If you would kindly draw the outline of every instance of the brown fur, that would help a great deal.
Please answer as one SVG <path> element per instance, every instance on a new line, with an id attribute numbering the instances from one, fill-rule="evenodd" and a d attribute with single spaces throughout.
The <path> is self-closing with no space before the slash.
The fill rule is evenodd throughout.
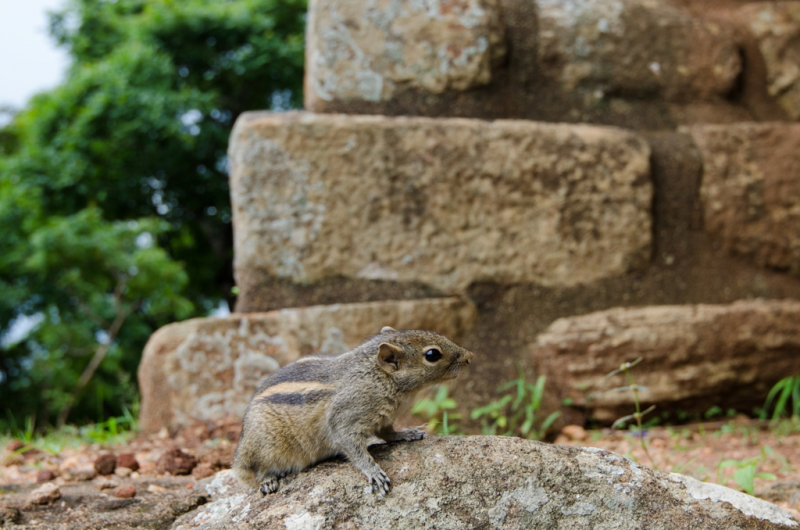
<path id="1" fill-rule="evenodd" d="M 386 327 L 379 334 L 351 351 L 335 357 L 316 356 L 304 358 L 284 367 L 264 380 L 252 399 L 244 415 L 242 435 L 235 454 L 233 468 L 238 479 L 246 486 L 259 487 L 262 493 L 271 493 L 277 490 L 279 478 L 338 454 L 344 455 L 366 476 L 373 491 L 382 495 L 388 492 L 390 480 L 368 453 L 367 440 L 376 436 L 388 442 L 417 440 L 423 437 L 423 431 L 413 430 L 395 432 L 392 426 L 394 420 L 408 407 L 417 392 L 431 385 L 454 377 L 471 361 L 473 354 L 436 333 L 420 330 L 396 330 Z M 424 357 L 432 347 L 441 352 L 442 358 L 431 363 Z"/>

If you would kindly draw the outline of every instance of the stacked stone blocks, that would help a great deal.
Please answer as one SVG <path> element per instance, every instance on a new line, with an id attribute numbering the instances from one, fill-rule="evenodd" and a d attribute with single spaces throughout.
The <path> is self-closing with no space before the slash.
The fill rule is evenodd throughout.
<path id="1" fill-rule="evenodd" d="M 235 273 L 240 292 L 235 316 L 172 325 L 154 335 L 146 349 L 140 372 L 143 426 L 150 429 L 240 414 L 259 378 L 305 353 L 345 351 L 386 325 L 431 328 L 452 336 L 477 353 L 474 369 L 452 389 L 464 410 L 496 398 L 496 385 L 515 377 L 518 363 L 531 379 L 542 372 L 549 377 L 547 407 L 556 408 L 567 397 L 575 406 L 563 409 L 565 421 L 579 421 L 588 414 L 603 422 L 631 411 L 628 396 L 610 393 L 601 380 L 612 364 L 644 357 L 637 369 L 652 389 L 641 398 L 664 409 L 703 411 L 714 405 L 744 409 L 760 404 L 766 389 L 784 375 L 800 372 L 799 307 L 800 285 L 800 129 L 793 122 L 800 114 L 800 2 L 621 0 L 311 0 L 309 8 L 304 112 L 243 114 L 233 130 L 229 152 L 235 243 Z"/>

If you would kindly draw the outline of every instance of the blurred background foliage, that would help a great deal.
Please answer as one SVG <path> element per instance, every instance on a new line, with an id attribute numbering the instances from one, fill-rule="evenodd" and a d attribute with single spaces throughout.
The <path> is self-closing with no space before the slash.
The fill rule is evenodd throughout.
<path id="1" fill-rule="evenodd" d="M 0 132 L 0 409 L 0 430 L 11 428 L 34 416 L 37 425 L 98 421 L 121 413 L 137 401 L 135 374 L 144 344 L 153 331 L 169 322 L 207 314 L 225 301 L 232 303 L 232 236 L 226 164 L 227 141 L 233 122 L 242 111 L 253 109 L 285 110 L 301 105 L 306 0 L 71 0 L 62 12 L 51 14 L 51 35 L 71 53 L 72 65 L 62 86 L 36 96 Z M 31 333 L 8 333 L 27 326 Z"/>

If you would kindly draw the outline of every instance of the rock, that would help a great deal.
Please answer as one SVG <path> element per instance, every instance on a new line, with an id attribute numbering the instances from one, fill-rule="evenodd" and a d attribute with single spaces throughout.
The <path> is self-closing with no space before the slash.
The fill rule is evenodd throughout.
<path id="1" fill-rule="evenodd" d="M 126 485 L 128 486 L 123 486 L 119 488 L 114 491 L 114 496 L 118 498 L 126 499 L 133 498 L 136 494 L 136 490 L 135 486 L 131 485 Z"/>
<path id="2" fill-rule="evenodd" d="M 132 474 L 132 470 L 130 468 L 124 467 L 118 467 L 114 470 L 114 474 L 122 478 L 126 478 L 130 476 Z"/>
<path id="3" fill-rule="evenodd" d="M 365 528 L 429 529 L 436 528 L 604 528 L 627 529 L 654 528 L 755 528 L 764 529 L 797 528 L 797 522 L 778 507 L 742 493 L 677 474 L 669 474 L 645 468 L 624 457 L 603 450 L 550 445 L 516 438 L 478 436 L 449 438 L 427 438 L 419 442 L 390 444 L 371 449 L 378 463 L 392 479 L 392 489 L 384 499 L 365 492 L 366 480 L 356 469 L 340 460 L 327 462 L 282 480 L 277 494 L 267 496 L 243 490 L 227 470 L 199 483 L 194 490 L 207 492 L 211 502 L 175 521 L 172 530 L 239 528 Z"/>
<path id="4" fill-rule="evenodd" d="M 747 257 L 756 264 L 773 269 L 786 270 L 800 277 L 800 180 L 796 177 L 800 169 L 800 125 L 771 123 L 767 124 L 746 123 L 733 126 L 696 126 L 685 129 L 693 138 L 703 158 L 703 173 L 700 193 L 703 205 L 705 230 L 720 240 L 721 245 L 733 253 Z"/>
<path id="5" fill-rule="evenodd" d="M 62 471 L 61 475 L 64 480 L 69 481 L 88 481 L 94 479 L 97 475 L 97 471 L 93 468 L 67 468 Z"/>
<path id="6" fill-rule="evenodd" d="M 140 466 L 134 455 L 131 453 L 121 453 L 117 458 L 116 463 L 116 467 L 119 468 L 121 467 L 128 468 L 132 471 L 137 471 L 140 467 Z"/>
<path id="7" fill-rule="evenodd" d="M 159 458 L 156 465 L 159 473 L 168 473 L 172 475 L 189 475 L 197 464 L 197 459 L 192 455 L 185 453 L 181 450 L 176 448 L 166 452 Z"/>
<path id="8" fill-rule="evenodd" d="M 45 483 L 30 493 L 28 497 L 28 503 L 35 505 L 41 505 L 51 503 L 62 497 L 61 491 L 58 485 L 51 483 Z"/>
<path id="9" fill-rule="evenodd" d="M 156 494 L 165 493 L 169 491 L 168 489 L 154 484 L 152 484 L 148 486 L 147 490 L 148 492 Z"/>
<path id="10" fill-rule="evenodd" d="M 103 475 L 109 475 L 113 473 L 115 469 L 117 457 L 113 454 L 104 454 L 97 457 L 94 463 L 94 468 L 98 474 Z"/>
<path id="11" fill-rule="evenodd" d="M 565 2 L 558 0 L 536 0 L 539 7 L 539 60 L 545 74 L 556 79 L 567 89 L 583 88 L 596 91 L 600 102 L 606 93 L 637 97 L 646 97 L 656 93 L 670 101 L 698 101 L 723 96 L 732 90 L 741 68 L 741 60 L 732 29 L 719 23 L 697 17 L 668 3 L 649 0 L 608 0 Z"/>
<path id="12" fill-rule="evenodd" d="M 312 109 L 332 100 L 355 100 L 378 101 L 388 100 L 410 88 L 437 94 L 450 90 L 463 91 L 491 82 L 493 68 L 499 64 L 505 54 L 505 41 L 498 0 L 462 0 L 458 2 L 424 5 L 392 0 L 377 0 L 369 3 L 337 0 L 313 0 L 309 5 L 305 91 L 307 108 Z"/>
<path id="13" fill-rule="evenodd" d="M 768 93 L 774 97 L 791 118 L 796 119 L 800 118 L 800 2 L 759 2 L 746 5 L 739 12 L 755 38 L 766 69 L 766 80 Z"/>
<path id="14" fill-rule="evenodd" d="M 0 526 L 2 526 L 6 523 L 13 524 L 20 524 L 22 517 L 22 515 L 18 507 L 10 506 L 4 506 L 0 505 Z"/>
<path id="15" fill-rule="evenodd" d="M 114 489 L 118 487 L 119 483 L 112 479 L 103 478 L 98 481 L 97 485 L 98 489 L 102 490 L 107 489 Z"/>
<path id="16" fill-rule="evenodd" d="M 7 453 L 12 453 L 17 451 L 25 447 L 25 444 L 19 440 L 15 439 L 13 439 L 7 444 L 5 449 Z"/>
<path id="17" fill-rule="evenodd" d="M 206 478 L 215 474 L 214 470 L 210 464 L 206 463 L 201 463 L 193 469 L 191 474 L 193 478 L 198 480 Z"/>
<path id="18" fill-rule="evenodd" d="M 549 286 L 572 286 L 620 274 L 647 265 L 651 249 L 651 188 L 648 144 L 635 134 L 612 128 L 526 122 L 327 115 L 288 113 L 246 113 L 238 119 L 230 142 L 231 188 L 235 233 L 235 273 L 240 292 L 237 309 L 247 311 L 251 300 L 276 280 L 303 285 L 343 277 L 354 280 L 424 284 L 442 292 L 459 293 L 475 282 L 529 282 Z"/>
<path id="19" fill-rule="evenodd" d="M 800 301 L 742 301 L 727 305 L 693 305 L 620 308 L 556 320 L 531 346 L 531 359 L 547 377 L 547 389 L 571 400 L 575 406 L 590 411 L 597 421 L 610 422 L 634 411 L 632 392 L 614 390 L 629 384 L 623 375 L 605 377 L 624 363 L 644 359 L 630 371 L 637 385 L 645 387 L 639 395 L 644 407 L 654 403 L 660 412 L 679 409 L 689 412 L 703 412 L 714 406 L 747 410 L 760 406 L 772 385 L 788 374 L 800 374 Z"/>
<path id="20" fill-rule="evenodd" d="M 329 305 L 243 315 L 235 314 L 221 318 L 195 319 L 166 326 L 155 333 L 146 346 L 139 369 L 139 380 L 142 398 L 140 424 L 144 431 L 156 432 L 163 428 L 175 428 L 191 424 L 195 419 L 216 420 L 231 416 L 241 419 L 248 402 L 262 378 L 303 355 L 317 352 L 332 354 L 341 353 L 354 347 L 386 325 L 402 328 L 422 328 L 431 329 L 458 340 L 474 321 L 476 312 L 472 304 L 456 298 Z"/>
<path id="21" fill-rule="evenodd" d="M 56 475 L 53 471 L 45 469 L 41 469 L 37 474 L 36 483 L 43 483 L 48 482 L 54 479 Z"/>
<path id="22" fill-rule="evenodd" d="M 582 441 L 587 439 L 588 435 L 585 429 L 578 425 L 568 425 L 562 428 L 561 433 L 570 439 L 576 441 Z"/>

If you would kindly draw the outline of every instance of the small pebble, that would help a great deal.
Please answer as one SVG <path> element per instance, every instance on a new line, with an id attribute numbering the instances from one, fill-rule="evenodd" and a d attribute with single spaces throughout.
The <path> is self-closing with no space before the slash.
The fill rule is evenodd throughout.
<path id="1" fill-rule="evenodd" d="M 132 474 L 132 470 L 130 468 L 124 467 L 117 467 L 114 472 L 117 476 L 124 478 L 128 477 Z"/>
<path id="2" fill-rule="evenodd" d="M 97 472 L 92 468 L 84 468 L 80 469 L 67 469 L 62 472 L 62 477 L 67 481 L 86 481 L 91 480 L 97 476 Z"/>
<path id="3" fill-rule="evenodd" d="M 124 486 L 119 488 L 114 491 L 114 496 L 121 498 L 133 498 L 136 494 L 136 489 L 134 485 Z"/>
<path id="4" fill-rule="evenodd" d="M 151 493 L 165 493 L 169 490 L 168 489 L 154 484 L 152 484 L 148 486 L 147 491 Z"/>
<path id="5" fill-rule="evenodd" d="M 159 473 L 168 473 L 174 475 L 189 475 L 197 464 L 197 461 L 195 457 L 182 451 L 181 449 L 176 448 L 164 453 L 157 461 L 157 469 Z"/>
<path id="6" fill-rule="evenodd" d="M 137 471 L 140 467 L 140 465 L 132 453 L 122 453 L 117 457 L 116 464 L 117 468 L 128 468 L 132 471 Z"/>
<path id="7" fill-rule="evenodd" d="M 41 505 L 53 502 L 61 497 L 61 492 L 59 487 L 55 484 L 48 482 L 31 492 L 28 497 L 28 502 L 31 504 Z"/>
<path id="8" fill-rule="evenodd" d="M 101 481 L 97 483 L 99 490 L 116 488 L 120 485 L 115 481 L 110 479 L 101 479 Z"/>
<path id="9" fill-rule="evenodd" d="M 134 471 L 133 473 L 132 471 L 131 477 L 132 479 L 137 480 L 140 478 L 140 474 L 138 472 Z"/>
<path id="10" fill-rule="evenodd" d="M 210 464 L 206 463 L 200 463 L 193 469 L 191 473 L 192 477 L 198 480 L 209 477 L 214 475 L 214 471 Z"/>
<path id="11" fill-rule="evenodd" d="M 195 487 L 195 483 L 191 482 L 186 485 L 186 489 L 193 489 Z"/>
<path id="12" fill-rule="evenodd" d="M 36 481 L 39 483 L 43 483 L 51 481 L 55 478 L 55 473 L 50 470 L 43 469 L 38 472 Z"/>
<path id="13" fill-rule="evenodd" d="M 577 441 L 581 441 L 585 440 L 589 436 L 585 429 L 581 426 L 577 425 L 567 425 L 562 429 L 561 433 L 573 440 Z"/>
<path id="14" fill-rule="evenodd" d="M 98 474 L 103 475 L 109 475 L 113 473 L 116 467 L 117 457 L 113 454 L 110 453 L 101 455 L 95 460 L 94 464 L 94 468 Z"/>

